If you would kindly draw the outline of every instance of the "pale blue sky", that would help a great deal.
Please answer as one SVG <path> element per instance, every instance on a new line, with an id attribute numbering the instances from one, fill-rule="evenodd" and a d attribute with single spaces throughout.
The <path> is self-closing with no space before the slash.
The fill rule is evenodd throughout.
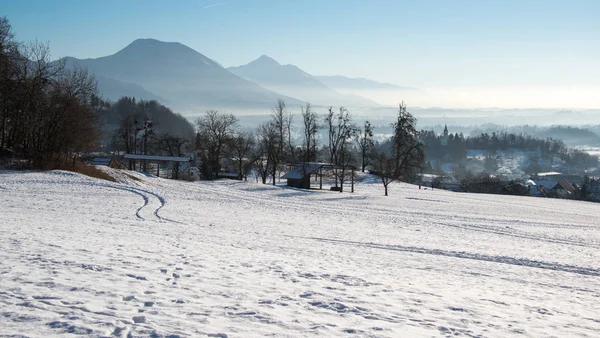
<path id="1" fill-rule="evenodd" d="M 415 1 L 373 0 L 369 1 L 347 0 L 183 0 L 175 1 L 121 0 L 65 0 L 59 1 L 37 0 L 0 0 L 0 15 L 7 15 L 19 40 L 37 39 L 49 42 L 54 57 L 72 56 L 80 58 L 97 57 L 115 53 L 137 38 L 152 38 L 183 43 L 226 66 L 241 65 L 265 53 L 283 63 L 292 63 L 315 75 L 341 75 L 372 78 L 381 81 L 424 88 L 501 88 L 505 91 L 511 88 L 580 88 L 586 90 L 600 87 L 600 0 L 423 0 Z"/>

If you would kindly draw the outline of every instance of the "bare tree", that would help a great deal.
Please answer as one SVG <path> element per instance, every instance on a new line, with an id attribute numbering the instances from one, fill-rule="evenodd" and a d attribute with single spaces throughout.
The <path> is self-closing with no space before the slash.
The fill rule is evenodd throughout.
<path id="1" fill-rule="evenodd" d="M 167 134 L 160 134 L 156 136 L 156 138 L 160 152 L 162 153 L 171 156 L 179 157 L 184 155 L 187 151 L 190 144 L 190 140 L 185 138 L 174 136 Z"/>
<path id="2" fill-rule="evenodd" d="M 312 111 L 310 103 L 307 103 L 306 106 L 302 107 L 302 114 L 304 129 L 303 159 L 304 163 L 316 161 L 317 139 L 317 134 L 319 126 L 317 121 L 318 117 L 316 113 Z"/>
<path id="3" fill-rule="evenodd" d="M 286 156 L 285 152 L 286 148 L 285 145 L 288 138 L 288 125 L 291 120 L 288 116 L 285 101 L 279 99 L 276 106 L 274 107 L 271 122 L 276 132 L 276 138 L 270 141 L 274 141 L 274 149 L 269 153 L 270 173 L 272 177 L 272 184 L 275 185 L 277 173 Z"/>
<path id="4" fill-rule="evenodd" d="M 191 143 L 189 139 L 184 138 L 171 135 L 167 134 L 157 134 L 154 138 L 161 153 L 171 156 L 179 157 L 184 156 L 187 151 Z M 180 172 L 180 165 L 172 165 L 172 177 L 178 179 Z"/>
<path id="5" fill-rule="evenodd" d="M 254 136 L 250 133 L 241 132 L 234 136 L 231 141 L 231 148 L 234 160 L 238 168 L 239 179 L 241 180 L 248 177 L 247 175 L 251 167 L 255 162 L 259 160 L 261 156 L 257 154 L 254 150 L 256 144 Z"/>
<path id="6" fill-rule="evenodd" d="M 361 169 L 364 173 L 366 166 L 370 164 L 372 150 L 374 146 L 373 135 L 373 130 L 369 121 L 365 121 L 363 129 L 356 133 L 356 141 L 361 158 Z"/>
<path id="7" fill-rule="evenodd" d="M 11 98 L 14 97 L 16 90 L 14 83 L 17 70 L 15 59 L 18 54 L 17 46 L 11 26 L 5 16 L 0 18 L 0 154 L 5 147 L 7 140 L 7 134 L 9 127 L 9 119 L 13 103 Z"/>
<path id="8" fill-rule="evenodd" d="M 261 178 L 263 184 L 267 184 L 267 179 L 272 170 L 276 170 L 277 166 L 272 164 L 275 159 L 276 158 L 279 144 L 278 128 L 272 120 L 259 126 L 257 132 L 258 148 L 259 160 L 257 160 L 256 168 Z M 275 178 L 275 174 L 272 174 L 273 181 Z"/>
<path id="9" fill-rule="evenodd" d="M 239 120 L 232 114 L 222 114 L 215 110 L 209 110 L 201 117 L 196 120 L 197 131 L 196 144 L 196 148 L 199 152 L 202 160 L 202 166 L 204 175 L 210 179 L 214 179 L 220 171 L 220 161 L 226 146 L 233 136 Z"/>
<path id="10" fill-rule="evenodd" d="M 330 107 L 324 119 L 328 134 L 328 149 L 331 163 L 337 166 L 342 166 L 341 176 L 337 169 L 335 171 L 335 186 L 338 187 L 338 182 L 340 182 L 340 191 L 343 191 L 343 183 L 345 176 L 345 168 L 349 165 L 351 158 L 349 151 L 350 146 L 349 142 L 355 134 L 357 128 L 352 124 L 350 114 L 346 108 L 340 106 L 338 114 L 334 112 L 332 107 Z"/>
<path id="11" fill-rule="evenodd" d="M 383 186 L 384 186 L 385 196 L 388 196 L 388 187 L 390 183 L 400 178 L 400 175 L 397 170 L 395 166 L 395 159 L 387 151 L 383 150 L 374 150 L 372 155 L 374 159 L 375 169 L 375 173 L 380 176 Z"/>
<path id="12" fill-rule="evenodd" d="M 288 151 L 285 157 L 289 163 L 295 163 L 296 161 L 296 152 L 295 147 L 292 140 L 292 130 L 291 128 L 293 120 L 293 115 L 291 112 L 287 112 L 285 116 L 285 118 L 284 122 L 286 131 L 287 139 L 287 145 Z"/>

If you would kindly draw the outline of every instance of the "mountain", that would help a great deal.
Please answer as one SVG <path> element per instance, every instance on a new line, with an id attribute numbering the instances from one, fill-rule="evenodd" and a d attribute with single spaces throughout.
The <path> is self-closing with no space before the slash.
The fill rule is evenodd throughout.
<path id="1" fill-rule="evenodd" d="M 84 59 L 66 58 L 67 65 L 76 63 L 86 68 L 104 82 L 103 91 L 114 91 L 124 84 L 134 84 L 136 89 L 161 97 L 170 102 L 170 106 L 180 109 L 192 109 L 196 110 L 226 108 L 263 108 L 273 106 L 278 98 L 282 98 L 290 105 L 298 105 L 304 103 L 291 97 L 283 96 L 233 74 L 216 62 L 196 51 L 180 43 L 159 41 L 154 39 L 138 39 L 113 55 L 92 59 Z M 135 90 L 130 85 L 126 90 Z"/>
<path id="2" fill-rule="evenodd" d="M 338 92 L 324 84 L 310 74 L 293 65 L 283 65 L 270 57 L 265 55 L 245 65 L 227 68 L 231 72 L 240 77 L 257 83 L 263 87 L 277 92 L 319 105 L 323 105 L 327 106 L 332 105 L 336 106 L 340 105 L 349 106 L 376 106 L 378 105 L 374 102 L 364 98 L 352 95 L 345 95 Z"/>
<path id="3" fill-rule="evenodd" d="M 346 90 L 380 90 L 378 89 L 387 90 L 417 90 L 416 88 L 406 87 L 395 85 L 394 84 L 378 82 L 373 80 L 362 78 L 351 78 L 343 76 L 337 75 L 332 76 L 315 76 L 315 78 L 324 84 L 330 87 L 335 89 Z"/>

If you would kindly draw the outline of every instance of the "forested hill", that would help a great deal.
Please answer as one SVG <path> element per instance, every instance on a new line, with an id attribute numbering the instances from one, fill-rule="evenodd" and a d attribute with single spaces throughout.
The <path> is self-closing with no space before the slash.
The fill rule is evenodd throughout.
<path id="1" fill-rule="evenodd" d="M 124 138 L 127 138 L 127 134 L 134 135 L 138 131 L 143 129 L 151 122 L 153 139 L 157 139 L 165 136 L 182 139 L 191 142 L 194 138 L 194 127 L 186 118 L 167 107 L 154 100 L 150 101 L 140 100 L 128 97 L 123 97 L 116 102 L 106 101 L 99 98 L 95 97 L 92 103 L 94 109 L 99 118 L 99 123 L 103 132 L 102 143 L 106 150 L 112 149 L 118 145 L 123 143 Z"/>

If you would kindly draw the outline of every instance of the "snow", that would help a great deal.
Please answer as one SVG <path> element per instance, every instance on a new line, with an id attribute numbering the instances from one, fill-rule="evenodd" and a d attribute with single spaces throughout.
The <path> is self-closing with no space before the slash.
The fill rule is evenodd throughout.
<path id="1" fill-rule="evenodd" d="M 322 191 L 309 191 L 237 181 L 185 182 L 162 179 L 131 172 L 102 168 L 118 178 L 118 184 L 66 172 L 0 172 L 0 334 L 42 337 L 81 334 L 97 336 L 219 336 L 223 337 L 340 335 L 384 337 L 465 335 L 502 337 L 518 334 L 530 336 L 595 336 L 600 328 L 600 228 L 598 204 L 552 199 L 455 193 L 439 190 L 419 190 L 416 186 L 392 182 L 387 199 L 380 182 L 368 174 L 356 185 L 356 194 Z"/>

